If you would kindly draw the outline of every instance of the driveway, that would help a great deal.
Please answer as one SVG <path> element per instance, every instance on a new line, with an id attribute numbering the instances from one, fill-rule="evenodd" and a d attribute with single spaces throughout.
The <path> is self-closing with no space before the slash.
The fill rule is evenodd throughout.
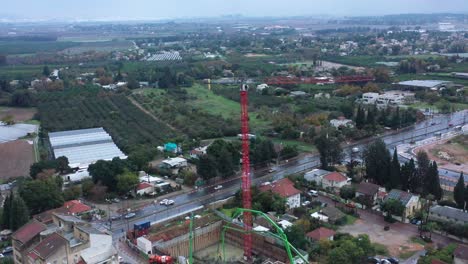
<path id="1" fill-rule="evenodd" d="M 349 233 L 353 235 L 363 234 L 367 234 L 372 242 L 378 243 L 387 246 L 390 255 L 397 257 L 403 252 L 420 251 L 424 249 L 423 245 L 409 241 L 413 237 L 418 237 L 419 235 L 418 229 L 415 225 L 398 222 L 391 224 L 385 222 L 382 216 L 371 211 L 358 209 L 360 217 L 354 224 L 341 227 L 339 230 L 340 232 Z M 450 238 L 436 234 L 432 234 L 432 238 L 434 246 L 441 247 L 445 246 L 451 243 L 458 243 L 460 242 Z M 328 206 L 335 206 L 335 202 L 326 197 L 320 196 L 318 200 L 328 203 Z M 390 228 L 390 230 L 384 232 L 384 228 L 387 224 Z"/>

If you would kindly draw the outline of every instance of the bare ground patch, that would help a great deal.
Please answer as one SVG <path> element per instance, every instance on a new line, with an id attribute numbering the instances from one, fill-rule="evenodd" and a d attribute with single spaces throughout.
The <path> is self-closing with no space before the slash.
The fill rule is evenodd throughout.
<path id="1" fill-rule="evenodd" d="M 37 111 L 35 108 L 24 108 L 8 107 L 2 108 L 4 107 L 0 108 L 0 119 L 4 118 L 5 116 L 9 116 L 9 115 L 13 116 L 14 121 L 17 122 L 23 122 L 29 120 L 31 120 Z"/>
<path id="2" fill-rule="evenodd" d="M 26 140 L 18 140 L 14 141 L 0 144 L 0 179 L 6 180 L 6 179 L 19 177 L 22 176 L 28 176 L 30 167 L 34 162 L 34 157 L 33 146 L 32 142 L 24 141 Z"/>

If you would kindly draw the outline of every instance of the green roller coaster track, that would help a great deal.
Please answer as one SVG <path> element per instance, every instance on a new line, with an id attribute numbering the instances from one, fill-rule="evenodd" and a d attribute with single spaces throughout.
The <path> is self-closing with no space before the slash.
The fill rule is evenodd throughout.
<path id="1" fill-rule="evenodd" d="M 249 209 L 241 208 L 237 208 L 235 212 L 233 213 L 232 218 L 234 219 L 240 216 L 244 212 L 250 212 L 265 219 L 275 228 L 277 233 L 268 232 L 252 230 L 247 231 L 243 229 L 236 228 L 231 226 L 232 222 L 224 226 L 221 235 L 222 255 L 222 259 L 224 263 L 226 261 L 225 246 L 225 233 L 228 229 L 236 231 L 243 233 L 260 233 L 263 235 L 267 235 L 278 239 L 282 241 L 288 256 L 289 260 L 291 264 L 295 263 L 293 258 L 292 251 L 304 261 L 304 263 L 309 263 L 306 259 L 294 246 L 290 244 L 285 233 L 284 232 L 281 227 L 280 227 L 264 213 L 260 211 Z"/>

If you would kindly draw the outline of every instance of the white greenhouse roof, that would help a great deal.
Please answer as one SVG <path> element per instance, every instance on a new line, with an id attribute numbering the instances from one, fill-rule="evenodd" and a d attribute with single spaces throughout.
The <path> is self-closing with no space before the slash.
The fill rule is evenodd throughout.
<path id="1" fill-rule="evenodd" d="M 399 85 L 412 86 L 417 87 L 432 88 L 445 83 L 450 83 L 450 81 L 434 80 L 411 80 L 409 81 L 403 81 L 398 83 Z"/>
<path id="2" fill-rule="evenodd" d="M 68 158 L 71 167 L 79 167 L 84 168 L 98 160 L 110 160 L 116 157 L 123 159 L 128 158 L 115 144 L 109 134 L 102 128 L 94 128 L 92 129 L 84 129 L 49 133 L 50 142 L 53 149 L 55 157 L 64 156 Z"/>

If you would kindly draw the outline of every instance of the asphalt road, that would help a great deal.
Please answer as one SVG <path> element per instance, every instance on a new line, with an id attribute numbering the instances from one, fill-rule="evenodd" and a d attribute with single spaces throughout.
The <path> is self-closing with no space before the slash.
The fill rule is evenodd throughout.
<path id="1" fill-rule="evenodd" d="M 191 212 L 214 201 L 225 199 L 235 194 L 240 189 L 241 179 L 239 177 L 216 183 L 224 185 L 221 190 L 214 190 L 213 186 L 202 188 L 192 192 L 179 195 L 171 198 L 176 203 L 171 206 L 165 206 L 159 205 L 159 202 L 147 206 L 135 212 L 136 216 L 130 219 L 114 220 L 110 227 L 108 222 L 94 223 L 95 227 L 102 229 L 110 229 L 115 240 L 124 235 L 125 230 L 133 229 L 133 224 L 140 222 L 149 221 L 153 223 L 162 221 L 182 215 L 187 215 Z M 421 140 L 432 136 L 437 132 L 447 132 L 454 129 L 454 126 L 463 125 L 468 111 L 463 111 L 448 115 L 439 115 L 434 117 L 430 120 L 422 122 L 406 129 L 401 130 L 394 134 L 388 134 L 380 136 L 391 150 L 398 145 L 407 142 Z M 312 169 L 320 166 L 319 156 L 310 154 L 275 167 L 276 171 L 272 173 L 268 173 L 268 169 L 252 170 L 251 176 L 253 184 L 280 179 L 288 175 Z M 350 144 L 344 148 L 344 152 L 349 156 L 353 147 L 358 147 L 360 151 L 370 142 L 375 139 L 370 139 L 354 144 Z M 451 171 L 440 170 L 440 174 L 447 176 L 458 178 L 459 174 Z"/>

